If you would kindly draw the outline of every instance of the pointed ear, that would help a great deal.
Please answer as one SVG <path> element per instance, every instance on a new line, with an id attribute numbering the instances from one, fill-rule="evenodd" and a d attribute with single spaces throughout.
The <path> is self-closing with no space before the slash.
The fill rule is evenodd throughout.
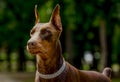
<path id="1" fill-rule="evenodd" d="M 37 5 L 35 5 L 35 10 L 34 8 L 35 12 L 35 16 L 36 20 L 35 19 L 35 24 L 40 22 L 39 16 L 37 8 Z"/>
<path id="2" fill-rule="evenodd" d="M 56 28 L 57 30 L 62 31 L 62 27 L 60 15 L 60 8 L 59 4 L 57 4 L 52 13 L 52 15 L 50 21 Z"/>

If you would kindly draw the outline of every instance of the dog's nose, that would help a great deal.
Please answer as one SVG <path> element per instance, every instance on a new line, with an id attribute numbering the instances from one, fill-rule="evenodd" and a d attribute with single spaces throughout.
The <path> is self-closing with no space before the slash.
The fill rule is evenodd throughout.
<path id="1" fill-rule="evenodd" d="M 28 45 L 29 48 L 33 48 L 36 44 L 36 42 L 32 41 L 28 41 L 27 45 Z"/>

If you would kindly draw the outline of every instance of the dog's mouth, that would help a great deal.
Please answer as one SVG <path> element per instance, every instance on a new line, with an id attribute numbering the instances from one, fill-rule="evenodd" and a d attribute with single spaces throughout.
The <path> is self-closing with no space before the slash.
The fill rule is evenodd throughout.
<path id="1" fill-rule="evenodd" d="M 43 53 L 43 50 L 39 48 L 34 48 L 36 47 L 32 48 L 29 48 L 29 46 L 27 46 L 27 51 L 34 55 L 41 54 Z"/>
<path id="2" fill-rule="evenodd" d="M 41 51 L 29 51 L 31 54 L 36 55 L 42 53 Z"/>

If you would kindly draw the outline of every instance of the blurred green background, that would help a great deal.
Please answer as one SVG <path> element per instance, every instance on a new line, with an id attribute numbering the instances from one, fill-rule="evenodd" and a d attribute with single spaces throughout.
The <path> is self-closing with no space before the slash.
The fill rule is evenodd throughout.
<path id="1" fill-rule="evenodd" d="M 27 76 L 25 77 L 27 78 L 31 77 L 30 81 L 33 82 L 35 69 L 36 69 L 35 64 L 35 57 L 31 56 L 26 50 L 26 44 L 29 38 L 30 38 L 29 33 L 29 32 L 34 25 L 35 19 L 34 12 L 34 8 L 35 4 L 37 4 L 41 22 L 48 22 L 50 18 L 52 11 L 56 4 L 59 4 L 61 8 L 60 11 L 63 30 L 60 40 L 63 48 L 63 54 L 67 61 L 68 61 L 73 65 L 79 69 L 89 70 L 93 70 L 102 71 L 104 67 L 111 67 L 113 71 L 112 78 L 113 78 L 113 82 L 120 82 L 120 49 L 120 1 L 118 0 L 0 0 L 0 73 L 1 71 L 0 76 L 4 75 L 8 75 L 9 77 L 9 72 L 13 74 L 13 77 L 10 78 L 23 78 L 21 72 L 22 74 Z M 21 82 L 28 82 L 28 79 L 24 80 L 21 80 Z M 17 73 L 18 77 L 15 77 Z"/>

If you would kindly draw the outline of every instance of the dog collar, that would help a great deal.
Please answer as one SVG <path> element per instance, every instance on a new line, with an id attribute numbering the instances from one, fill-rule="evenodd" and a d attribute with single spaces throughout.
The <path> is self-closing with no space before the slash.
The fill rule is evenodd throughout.
<path id="1" fill-rule="evenodd" d="M 64 70 L 66 66 L 66 62 L 64 61 L 63 60 L 63 64 L 60 69 L 56 72 L 52 74 L 42 74 L 38 72 L 38 69 L 37 72 L 41 78 L 47 79 L 51 79 L 56 77 L 60 75 Z"/>

